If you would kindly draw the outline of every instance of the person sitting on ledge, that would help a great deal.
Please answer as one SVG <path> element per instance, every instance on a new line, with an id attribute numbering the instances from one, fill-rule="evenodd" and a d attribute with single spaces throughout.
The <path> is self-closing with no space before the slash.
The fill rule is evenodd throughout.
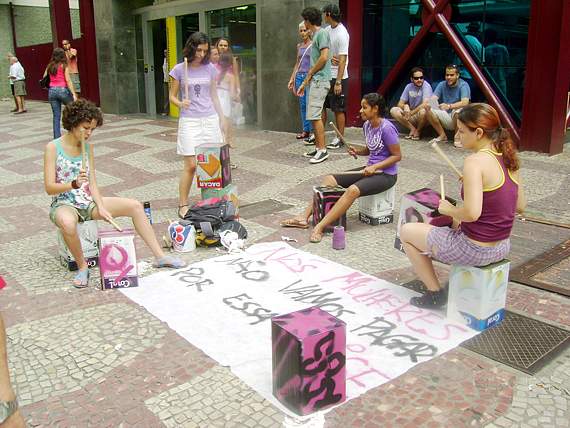
<path id="1" fill-rule="evenodd" d="M 461 195 L 464 202 L 462 207 L 452 205 L 448 200 L 440 200 L 438 211 L 453 218 L 453 227 L 436 227 L 423 223 L 407 223 L 402 226 L 401 237 L 404 249 L 415 271 L 428 290 L 423 296 L 411 298 L 410 305 L 426 308 L 438 308 L 447 304 L 447 288 L 441 286 L 433 266 L 433 259 L 449 265 L 483 266 L 500 261 L 508 255 L 510 248 L 509 238 L 516 212 L 522 212 L 527 204 L 519 170 L 519 161 L 516 150 L 507 130 L 501 126 L 498 114 L 493 107 L 482 103 L 475 103 L 465 107 L 457 114 L 458 134 L 465 148 L 474 152 L 464 160 Z"/>
<path id="2" fill-rule="evenodd" d="M 88 287 L 89 275 L 88 266 L 83 254 L 77 230 L 77 223 L 92 220 L 104 220 L 112 222 L 113 218 L 124 216 L 131 217 L 135 228 L 155 256 L 155 267 L 183 268 L 186 264 L 181 259 L 165 255 L 155 236 L 141 203 L 132 199 L 113 197 L 102 197 L 98 188 L 96 180 L 92 146 L 86 142 L 96 127 L 103 125 L 103 117 L 101 111 L 90 101 L 80 99 L 67 105 L 63 112 L 63 127 L 69 132 L 47 144 L 44 157 L 44 181 L 46 193 L 53 196 L 50 212 L 50 218 L 61 231 L 66 244 L 78 265 L 78 271 L 72 284 L 77 288 Z M 86 168 L 82 169 L 82 137 L 85 141 Z"/>
<path id="3" fill-rule="evenodd" d="M 394 125 L 385 118 L 386 103 L 382 95 L 375 93 L 365 94 L 361 102 L 360 115 L 364 121 L 363 130 L 367 146 L 357 147 L 349 147 L 348 152 L 351 156 L 369 156 L 367 165 L 349 170 L 351 172 L 361 172 L 350 174 L 336 174 L 326 176 L 322 182 L 322 186 L 339 186 L 348 189 L 319 223 L 315 225 L 310 237 L 310 242 L 317 243 L 321 241 L 326 226 L 330 225 L 341 217 L 358 197 L 382 193 L 396 184 L 398 164 L 402 157 L 398 137 L 398 132 Z M 281 227 L 293 227 L 305 229 L 309 227 L 308 220 L 312 213 L 313 207 L 312 202 L 308 204 L 303 214 L 281 222 Z"/>

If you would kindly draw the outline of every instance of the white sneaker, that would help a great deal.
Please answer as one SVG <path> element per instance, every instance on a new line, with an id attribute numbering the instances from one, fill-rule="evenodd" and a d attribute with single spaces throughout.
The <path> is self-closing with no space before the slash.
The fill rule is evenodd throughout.
<path id="1" fill-rule="evenodd" d="M 344 144 L 338 137 L 334 137 L 334 138 L 331 143 L 330 142 L 327 146 L 327 148 L 332 149 L 337 149 L 341 148 Z"/>
<path id="2" fill-rule="evenodd" d="M 323 151 L 317 150 L 316 154 L 308 161 L 312 164 L 317 164 L 322 162 L 326 160 L 329 156 L 329 155 L 327 151 Z"/>

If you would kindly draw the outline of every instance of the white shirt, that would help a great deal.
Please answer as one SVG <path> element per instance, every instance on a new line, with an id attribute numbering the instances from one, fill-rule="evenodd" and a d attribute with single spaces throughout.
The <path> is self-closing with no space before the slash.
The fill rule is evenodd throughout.
<path id="1" fill-rule="evenodd" d="M 334 29 L 331 25 L 325 28 L 329 33 L 331 44 L 329 53 L 329 57 L 343 55 L 347 55 L 346 64 L 342 78 L 343 79 L 348 78 L 348 64 L 349 42 L 350 37 L 348 32 L 343 24 L 339 23 Z M 333 79 L 336 79 L 338 74 L 338 66 L 336 66 L 331 63 L 331 75 Z"/>
<path id="2" fill-rule="evenodd" d="M 11 79 L 12 82 L 21 80 L 25 80 L 25 74 L 24 69 L 20 63 L 16 61 L 16 63 L 10 65 L 9 74 L 10 76 L 15 77 L 15 79 Z"/>

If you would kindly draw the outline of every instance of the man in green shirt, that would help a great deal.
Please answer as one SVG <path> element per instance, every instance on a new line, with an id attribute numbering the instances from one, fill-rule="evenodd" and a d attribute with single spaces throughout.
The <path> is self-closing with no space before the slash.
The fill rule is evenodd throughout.
<path id="1" fill-rule="evenodd" d="M 313 33 L 313 41 L 311 51 L 311 67 L 307 74 L 306 78 L 298 89 L 298 95 L 302 96 L 309 85 L 309 92 L 307 106 L 306 118 L 312 122 L 315 136 L 316 149 L 305 154 L 305 156 L 311 158 L 309 162 L 312 164 L 317 164 L 324 161 L 329 157 L 325 145 L 325 141 L 324 124 L 322 120 L 322 112 L 324 103 L 330 88 L 331 72 L 331 62 L 329 58 L 330 38 L 329 33 L 321 28 L 322 18 L 321 11 L 313 7 L 308 7 L 303 10 L 301 14 L 304 20 L 305 27 Z"/>

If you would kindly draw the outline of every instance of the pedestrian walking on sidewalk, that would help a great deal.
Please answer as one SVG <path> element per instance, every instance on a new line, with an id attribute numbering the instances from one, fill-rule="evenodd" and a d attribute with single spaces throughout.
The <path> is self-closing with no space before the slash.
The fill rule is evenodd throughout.
<path id="1" fill-rule="evenodd" d="M 71 80 L 72 80 L 75 91 L 78 96 L 81 92 L 81 87 L 79 75 L 78 64 L 78 53 L 76 48 L 72 48 L 69 40 L 62 40 L 62 46 L 65 52 L 67 59 L 70 76 Z"/>
<path id="2" fill-rule="evenodd" d="M 44 77 L 49 74 L 50 80 L 49 85 L 48 100 L 52 108 L 53 120 L 53 136 L 55 140 L 61 136 L 61 115 L 62 105 L 66 105 L 78 99 L 71 79 L 66 55 L 62 48 L 54 48 L 51 59 L 46 68 L 43 75 Z"/>

